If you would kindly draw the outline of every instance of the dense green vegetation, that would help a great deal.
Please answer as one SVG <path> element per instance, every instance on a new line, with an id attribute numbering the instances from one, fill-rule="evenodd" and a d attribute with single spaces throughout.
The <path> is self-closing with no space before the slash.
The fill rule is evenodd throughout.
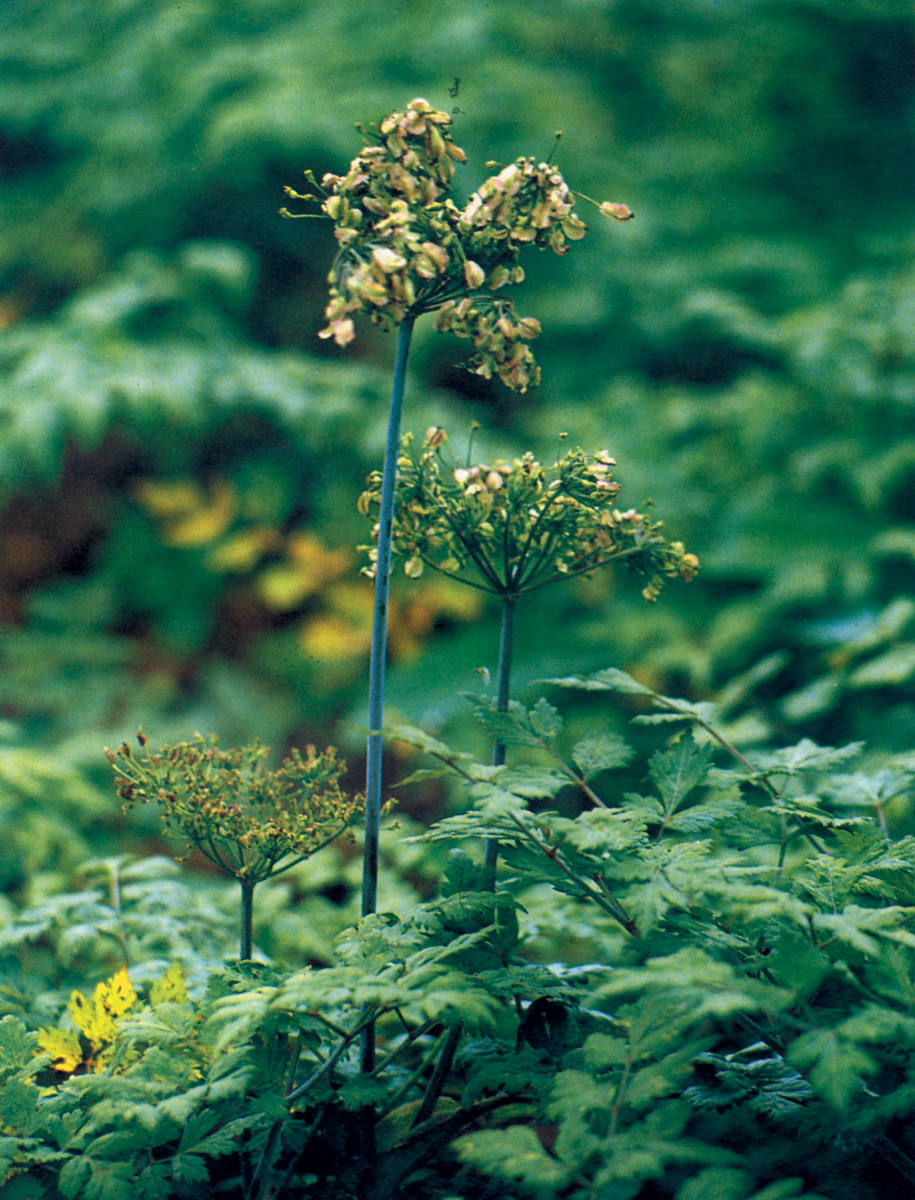
<path id="1" fill-rule="evenodd" d="M 915 272 L 912 268 L 913 20 L 898 0 L 650 0 L 312 5 L 22 0 L 0 16 L 0 880 L 0 1200 L 218 1195 L 684 1200 L 874 1200 L 911 1189 L 915 869 Z M 418 95 L 448 113 L 468 159 L 453 179 L 457 203 L 518 154 L 551 160 L 577 194 L 630 206 L 637 219 L 613 227 L 582 201 L 589 238 L 565 257 L 531 248 L 514 303 L 543 327 L 533 346 L 543 379 L 522 394 L 465 368 L 469 344 L 416 321 L 403 422 L 417 454 L 429 427 L 445 426 L 458 461 L 613 464 L 620 505 L 702 563 L 648 605 L 625 567 L 578 574 L 525 596 L 515 615 L 511 707 L 496 704 L 500 600 L 420 565 L 414 542 L 402 538 L 390 606 L 385 797 L 399 800 L 382 833 L 377 913 L 360 922 L 361 832 L 325 847 L 268 787 L 295 774 L 295 749 L 334 744 L 331 807 L 359 808 L 372 599 L 360 496 L 381 464 L 395 335 L 363 321 L 346 349 L 320 339 L 334 242 L 331 221 L 282 221 L 283 186 L 348 167 L 369 124 Z M 241 794 L 215 750 L 199 782 L 209 833 L 154 762 L 142 805 L 122 811 L 108 762 L 130 763 L 138 732 L 194 766 L 198 732 L 228 748 L 263 741 L 283 763 L 252 811 L 223 809 Z M 180 869 L 160 810 L 199 848 Z M 418 474 L 404 483 L 402 514 L 425 502 Z M 500 850 L 496 891 L 480 863 L 482 843 Z M 376 1065 L 361 1072 L 358 1045 L 374 1028 Z"/>

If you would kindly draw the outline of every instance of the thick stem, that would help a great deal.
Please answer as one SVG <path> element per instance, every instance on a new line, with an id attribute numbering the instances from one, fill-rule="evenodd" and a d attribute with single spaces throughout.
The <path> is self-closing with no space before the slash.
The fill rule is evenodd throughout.
<path id="1" fill-rule="evenodd" d="M 503 600 L 497 684 L 497 711 L 502 713 L 507 712 L 509 707 L 514 617 L 516 597 L 505 593 Z M 484 886 L 490 891 L 495 891 L 495 879 L 498 854 L 498 844 L 494 839 L 487 840 L 484 864 Z M 506 748 L 503 742 L 497 738 L 494 742 L 493 753 L 493 766 L 504 765 Z"/>
<path id="2" fill-rule="evenodd" d="M 380 504 L 370 667 L 368 718 L 369 729 L 367 743 L 365 841 L 362 906 L 362 915 L 375 912 L 377 900 L 378 836 L 382 796 L 382 770 L 385 669 L 387 642 L 387 619 L 391 566 L 391 549 L 397 463 L 400 450 L 400 430 L 407 364 L 414 320 L 408 316 L 400 324 L 383 467 Z"/>
<path id="3" fill-rule="evenodd" d="M 397 466 L 400 449 L 400 431 L 407 365 L 414 321 L 409 315 L 400 323 L 383 466 L 379 519 L 369 684 L 364 864 L 363 870 L 362 915 L 376 912 L 378 871 L 380 817 L 381 813 L 385 668 L 387 644 L 387 615 L 390 583 L 393 521 Z M 374 1064 L 374 1030 L 370 1025 L 364 1032 L 362 1047 L 362 1069 L 370 1073 Z"/>
<path id="4" fill-rule="evenodd" d="M 241 893 L 241 918 L 239 958 L 243 961 L 248 961 L 252 959 L 253 936 L 253 899 L 256 883 L 248 881 L 240 881 Z"/>

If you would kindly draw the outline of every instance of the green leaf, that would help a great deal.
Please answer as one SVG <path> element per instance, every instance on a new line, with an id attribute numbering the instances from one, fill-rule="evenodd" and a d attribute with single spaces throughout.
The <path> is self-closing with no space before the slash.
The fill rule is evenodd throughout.
<path id="1" fill-rule="evenodd" d="M 822 747 L 806 738 L 793 746 L 771 752 L 751 752 L 747 756 L 761 774 L 780 774 L 795 775 L 805 771 L 825 771 L 859 755 L 863 748 L 863 742 L 852 743 L 840 748 Z"/>
<path id="2" fill-rule="evenodd" d="M 633 751 L 621 736 L 611 730 L 598 730 L 588 735 L 574 746 L 571 753 L 573 761 L 586 781 L 590 781 L 598 772 L 623 766 L 630 761 Z"/>
<path id="3" fill-rule="evenodd" d="M 41 1090 L 33 1084 L 20 1079 L 13 1078 L 4 1083 L 0 1097 L 0 1116 L 5 1127 L 27 1135 L 31 1132 L 35 1122 L 36 1112 Z"/>
<path id="4" fill-rule="evenodd" d="M 502 1130 L 484 1130 L 465 1135 L 457 1139 L 454 1146 L 460 1160 L 487 1174 L 511 1184 L 524 1184 L 537 1194 L 552 1195 L 570 1182 L 572 1172 L 564 1164 L 549 1156 L 541 1144 L 535 1131 L 527 1126 L 514 1125 Z"/>
<path id="5" fill-rule="evenodd" d="M 507 712 L 500 712 L 489 700 L 468 694 L 468 698 L 474 700 L 476 705 L 474 712 L 477 719 L 492 736 L 506 745 L 544 746 L 550 743 L 562 729 L 563 721 L 556 709 L 542 698 L 530 709 L 515 701 L 510 701 Z"/>
<path id="6" fill-rule="evenodd" d="M 712 748 L 709 744 L 700 745 L 690 737 L 681 737 L 670 750 L 654 752 L 649 763 L 649 774 L 661 795 L 668 813 L 674 813 L 692 789 L 705 779 L 713 754 Z"/>
<path id="7" fill-rule="evenodd" d="M 670 1164 L 695 1162 L 736 1164 L 738 1157 L 734 1152 L 680 1137 L 690 1116 L 688 1106 L 683 1101 L 664 1101 L 641 1120 L 609 1138 L 610 1153 L 596 1176 L 596 1183 L 605 1189 L 613 1181 L 636 1181 L 659 1178 Z"/>
<path id="8" fill-rule="evenodd" d="M 443 897 L 469 892 L 484 890 L 488 877 L 484 864 L 474 861 L 462 848 L 454 848 L 450 851 L 440 889 Z"/>
<path id="9" fill-rule="evenodd" d="M 584 677 L 576 675 L 545 679 L 540 682 L 562 687 L 593 691 L 610 691 L 627 695 L 655 696 L 651 689 L 639 683 L 624 671 L 614 668 L 607 668 Z"/>
<path id="10" fill-rule="evenodd" d="M 675 1200 L 746 1200 L 750 1179 L 744 1171 L 730 1167 L 711 1167 L 704 1169 L 696 1176 L 688 1181 L 677 1191 Z"/>
<path id="11" fill-rule="evenodd" d="M 137 1188 L 139 1200 L 169 1200 L 173 1193 L 169 1181 L 171 1174 L 171 1163 L 153 1163 L 142 1171 L 137 1180 Z"/>
<path id="12" fill-rule="evenodd" d="M 193 1147 L 194 1154 L 187 1157 L 194 1157 L 199 1154 L 215 1157 L 219 1157 L 234 1153 L 239 1149 L 239 1143 L 242 1134 L 267 1125 L 270 1119 L 265 1112 L 254 1111 L 228 1121 L 206 1137 L 196 1142 Z"/>
<path id="13" fill-rule="evenodd" d="M 173 1161 L 173 1177 L 177 1182 L 190 1185 L 197 1184 L 205 1184 L 209 1182 L 209 1170 L 205 1161 L 201 1156 L 194 1154 L 178 1154 Z"/>
<path id="14" fill-rule="evenodd" d="M 910 679 L 915 673 L 915 642 L 901 642 L 874 658 L 869 660 L 854 670 L 849 677 L 848 682 L 851 687 L 878 687 L 899 685 Z"/>
<path id="15" fill-rule="evenodd" d="M 833 1029 L 819 1029 L 804 1034 L 793 1042 L 788 1051 L 788 1060 L 800 1071 L 809 1070 L 808 1079 L 821 1097 L 833 1108 L 840 1111 L 846 1109 L 853 1098 L 861 1094 L 864 1086 L 863 1078 L 879 1070 L 876 1061 L 856 1044 Z"/>
<path id="16" fill-rule="evenodd" d="M 28 1031 L 22 1021 L 15 1016 L 7 1015 L 0 1022 L 0 1071 L 7 1072 L 18 1071 L 28 1066 L 38 1052 L 38 1033 Z"/>
<path id="17" fill-rule="evenodd" d="M 747 807 L 739 795 L 720 794 L 711 799 L 681 810 L 667 820 L 666 825 L 668 829 L 687 834 L 699 833 L 732 818 Z"/>
<path id="18" fill-rule="evenodd" d="M 88 1158 L 81 1155 L 75 1155 L 62 1168 L 57 1181 L 59 1190 L 66 1200 L 76 1200 L 84 1194 L 84 1190 L 91 1173 L 91 1167 Z"/>

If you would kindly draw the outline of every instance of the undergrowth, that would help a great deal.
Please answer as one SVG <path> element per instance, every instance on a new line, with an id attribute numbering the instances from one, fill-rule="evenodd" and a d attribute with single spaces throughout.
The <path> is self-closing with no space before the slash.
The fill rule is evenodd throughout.
<path id="1" fill-rule="evenodd" d="M 9 891 L 0 938 L 0 1200 L 181 1200 L 186 1197 L 446 1200 L 879 1200 L 915 1184 L 915 976 L 915 837 L 894 834 L 894 813 L 912 802 L 915 754 L 871 755 L 864 744 L 736 736 L 726 710 L 780 668 L 765 663 L 722 688 L 724 707 L 665 695 L 616 667 L 549 675 L 522 704 L 512 679 L 515 610 L 530 592 L 625 564 L 640 576 L 642 597 L 653 603 L 669 579 L 692 580 L 700 561 L 637 508 L 620 508 L 610 452 L 567 450 L 550 466 L 529 453 L 455 463 L 444 458 L 444 429 L 399 436 L 412 324 L 424 314 L 473 344 L 469 370 L 522 392 L 539 377 L 529 344 L 541 328 L 495 292 L 522 281 L 520 250 L 539 246 L 563 255 L 587 230 L 572 208 L 579 198 L 553 164 L 520 157 L 483 182 L 461 209 L 446 194 L 461 151 L 450 139 L 451 116 L 420 100 L 380 121 L 345 175 L 307 176 L 338 238 L 324 335 L 348 345 L 362 311 L 400 332 L 383 470 L 371 475 L 359 506 L 372 523 L 367 572 L 375 581 L 365 802 L 333 750 L 296 752 L 269 771 L 261 744 L 224 752 L 202 737 L 150 750 L 146 733 L 107 754 L 123 802 L 147 801 L 212 874 L 195 882 L 164 858 L 115 853 L 86 862 L 84 832 L 100 818 L 113 849 L 134 818 L 83 781 L 73 743 L 55 755 L 3 750 L 0 765 Z M 413 581 L 429 573 L 495 596 L 502 607 L 497 677 L 466 698 L 488 757 L 398 720 L 382 724 L 392 561 Z M 269 522 L 235 525 L 240 492 L 215 479 L 207 492 L 175 479 L 136 491 L 176 545 L 219 543 L 232 565 L 264 571 L 268 595 L 294 593 L 314 556 L 332 577 L 344 563 L 316 542 L 267 541 Z M 381 743 L 412 765 L 395 790 L 438 788 L 445 814 L 426 828 L 383 817 Z M 169 627 L 168 580 L 147 619 Z M 365 808 L 358 849 L 338 837 Z M 628 221 L 627 206 L 602 202 L 602 215 Z"/>

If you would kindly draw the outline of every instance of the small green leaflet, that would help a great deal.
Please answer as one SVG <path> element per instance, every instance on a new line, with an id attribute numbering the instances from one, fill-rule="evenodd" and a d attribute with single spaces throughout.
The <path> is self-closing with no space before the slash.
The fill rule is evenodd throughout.
<path id="1" fill-rule="evenodd" d="M 607 668 L 586 676 L 570 676 L 544 679 L 540 682 L 557 686 L 592 691 L 610 691 L 630 695 L 656 696 L 652 690 L 639 683 L 624 671 L 613 668 Z"/>
<path id="2" fill-rule="evenodd" d="M 582 774 L 583 779 L 588 782 L 601 771 L 620 767 L 629 762 L 634 752 L 620 735 L 610 730 L 598 730 L 589 734 L 575 745 L 572 751 L 572 758 L 576 766 Z"/>
<path id="3" fill-rule="evenodd" d="M 0 1022 L 0 1072 L 15 1072 L 29 1065 L 34 1057 L 37 1046 L 37 1033 L 27 1031 L 24 1023 L 15 1016 L 7 1015 Z"/>
<path id="4" fill-rule="evenodd" d="M 497 1178 L 515 1183 L 522 1182 L 539 1192 L 545 1188 L 560 1189 L 568 1185 L 572 1173 L 569 1168 L 547 1154 L 540 1142 L 534 1129 L 528 1126 L 512 1126 L 501 1130 L 483 1130 L 460 1137 L 453 1145 L 460 1159 Z"/>
<path id="5" fill-rule="evenodd" d="M 863 1086 L 862 1077 L 873 1073 L 878 1069 L 875 1060 L 851 1040 L 832 1029 L 818 1029 L 802 1035 L 791 1045 L 788 1054 L 789 1062 L 802 1072 L 810 1067 L 807 1077 L 819 1095 L 834 1109 L 844 1110 L 853 1097 L 861 1094 Z"/>
<path id="6" fill-rule="evenodd" d="M 466 697 L 475 703 L 475 716 L 491 735 L 506 745 L 545 746 L 562 730 L 563 721 L 556 709 L 542 698 L 529 710 L 518 701 L 511 701 L 507 712 L 499 712 L 489 700 L 468 693 Z"/>
<path id="7" fill-rule="evenodd" d="M 692 789 L 704 780 L 710 765 L 713 751 L 710 745 L 699 745 L 690 737 L 682 737 L 669 751 L 656 751 L 651 757 L 649 764 L 649 773 L 663 800 L 667 812 L 673 814 Z"/>

